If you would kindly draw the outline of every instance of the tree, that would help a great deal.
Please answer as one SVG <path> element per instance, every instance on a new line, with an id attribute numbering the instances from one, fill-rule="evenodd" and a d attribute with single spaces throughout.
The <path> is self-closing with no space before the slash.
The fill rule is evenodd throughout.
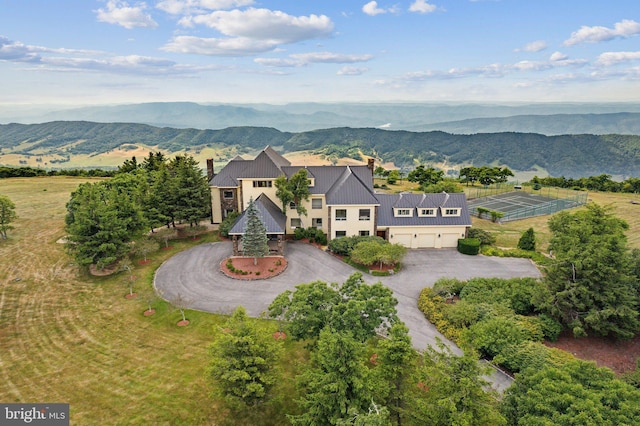
<path id="1" fill-rule="evenodd" d="M 372 396 L 369 370 L 363 365 L 363 345 L 358 341 L 347 331 L 340 332 L 329 327 L 321 331 L 317 344 L 317 348 L 312 354 L 311 367 L 302 374 L 299 384 L 304 393 L 299 403 L 305 413 L 295 416 L 288 416 L 293 425 L 334 425 L 354 412 L 362 412 L 368 409 Z"/>
<path id="2" fill-rule="evenodd" d="M 505 420 L 498 410 L 498 399 L 495 391 L 485 391 L 488 387 L 488 382 L 481 377 L 490 373 L 488 367 L 482 368 L 476 357 L 468 353 L 461 356 L 454 355 L 449 348 L 439 342 L 437 348 L 428 347 L 424 354 L 424 364 L 419 367 L 419 384 L 412 388 L 412 396 L 408 399 L 409 406 L 405 414 L 416 424 L 440 425 L 444 426 L 453 425 L 481 425 L 492 426 L 506 424 Z"/>
<path id="3" fill-rule="evenodd" d="M 444 172 L 441 170 L 437 170 L 432 167 L 425 168 L 424 164 L 419 166 L 409 173 L 406 179 L 411 182 L 415 182 L 419 184 L 421 188 L 438 183 L 444 179 Z"/>
<path id="4" fill-rule="evenodd" d="M 227 322 L 223 331 L 216 339 L 210 347 L 211 360 L 209 366 L 209 376 L 217 390 L 226 397 L 247 406 L 255 406 L 265 401 L 278 377 L 276 366 L 282 350 L 281 345 L 268 334 L 261 331 L 248 317 L 244 308 L 240 306 L 234 312 Z"/>
<path id="5" fill-rule="evenodd" d="M 401 179 L 401 175 L 399 171 L 397 170 L 390 170 L 387 176 L 387 183 L 390 184 L 394 184 L 398 181 L 397 180 Z"/>
<path id="6" fill-rule="evenodd" d="M 536 244 L 535 237 L 534 229 L 530 227 L 522 234 L 518 242 L 517 246 L 519 249 L 531 251 L 535 251 Z"/>
<path id="7" fill-rule="evenodd" d="M 388 338 L 381 340 L 378 346 L 378 365 L 373 371 L 379 383 L 376 387 L 380 400 L 389 410 L 397 425 L 401 424 L 410 385 L 415 385 L 413 379 L 416 371 L 418 354 L 413 347 L 406 325 L 401 322 L 396 322 L 389 331 Z"/>
<path id="8" fill-rule="evenodd" d="M 437 183 L 425 186 L 421 186 L 421 190 L 426 193 L 439 193 L 443 192 L 450 193 L 458 193 L 463 192 L 461 185 L 456 181 L 450 178 L 446 178 L 441 181 Z"/>
<path id="9" fill-rule="evenodd" d="M 251 197 L 246 211 L 247 219 L 245 232 L 242 238 L 242 242 L 244 254 L 248 256 L 254 257 L 254 265 L 257 265 L 257 259 L 265 256 L 269 252 L 268 239 L 265 226 L 259 216 L 259 213 L 252 198 Z"/>
<path id="10" fill-rule="evenodd" d="M 187 155 L 183 156 L 178 155 L 169 162 L 169 167 L 173 174 L 175 182 L 173 186 L 175 193 L 175 215 L 177 219 L 188 222 L 191 226 L 196 225 L 203 217 L 207 217 L 210 213 L 211 206 L 210 189 L 207 179 L 197 162 L 193 157 Z"/>
<path id="11" fill-rule="evenodd" d="M 18 218 L 15 212 L 15 204 L 6 196 L 0 194 L 0 237 L 3 239 L 7 239 L 7 231 L 15 228 L 9 224 Z"/>
<path id="12" fill-rule="evenodd" d="M 234 211 L 228 214 L 219 225 L 218 230 L 220 235 L 225 238 L 229 236 L 229 232 L 235 223 L 237 219 L 240 215 L 238 212 Z"/>
<path id="13" fill-rule="evenodd" d="M 138 255 L 143 256 L 144 262 L 148 261 L 147 260 L 147 255 L 152 252 L 159 250 L 159 243 L 155 240 L 148 237 L 144 237 L 135 241 L 133 252 Z"/>
<path id="14" fill-rule="evenodd" d="M 612 215 L 608 209 L 595 204 L 587 204 L 585 209 L 575 213 L 561 212 L 550 219 L 549 227 L 553 235 L 550 246 L 556 261 L 547 268 L 546 282 L 551 294 L 545 305 L 550 314 L 571 329 L 576 336 L 592 333 L 598 335 L 610 335 L 615 337 L 630 338 L 640 329 L 637 310 L 638 294 L 635 288 L 628 261 L 628 253 L 624 231 L 628 229 L 628 224 Z"/>
<path id="15" fill-rule="evenodd" d="M 530 369 L 516 376 L 516 380 L 506 392 L 505 397 L 501 405 L 501 410 L 510 425 L 591 425 L 625 425 L 640 424 L 640 391 L 616 378 L 610 369 L 596 367 L 594 363 L 580 360 L 564 362 L 561 366 L 549 365 L 539 369 Z"/>
<path id="16" fill-rule="evenodd" d="M 288 290 L 277 296 L 268 308 L 270 317 L 275 318 L 282 318 L 289 322 L 288 329 L 292 337 L 297 340 L 318 338 L 321 330 L 329 326 L 338 331 L 350 331 L 354 338 L 362 342 L 375 335 L 377 330 L 381 328 L 385 329 L 391 326 L 396 320 L 396 309 L 397 301 L 393 296 L 393 292 L 379 283 L 371 285 L 365 284 L 361 273 L 353 273 L 341 287 L 336 284 L 330 285 L 321 281 L 298 285 L 293 293 Z"/>
<path id="17" fill-rule="evenodd" d="M 310 195 L 309 186 L 311 182 L 307 176 L 307 170 L 302 168 L 288 179 L 283 175 L 279 177 L 275 180 L 275 185 L 277 189 L 276 196 L 281 200 L 283 212 L 286 212 L 288 205 L 292 202 L 295 204 L 298 215 L 307 215 L 306 208 L 302 205 L 302 201 L 308 201 Z"/>

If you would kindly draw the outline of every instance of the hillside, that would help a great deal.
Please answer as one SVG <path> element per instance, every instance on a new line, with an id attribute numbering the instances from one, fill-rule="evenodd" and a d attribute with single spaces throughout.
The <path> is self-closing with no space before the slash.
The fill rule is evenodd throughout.
<path id="1" fill-rule="evenodd" d="M 216 159 L 222 162 L 230 156 L 272 145 L 286 153 L 309 151 L 331 159 L 348 157 L 358 159 L 363 155 L 372 156 L 383 162 L 391 162 L 400 167 L 413 167 L 416 163 L 447 164 L 449 168 L 465 164 L 482 165 L 506 165 L 516 171 L 545 170 L 551 175 L 573 177 L 606 174 L 618 176 L 640 176 L 640 136 L 622 135 L 570 135 L 548 136 L 530 133 L 493 133 L 466 135 L 431 132 L 392 131 L 370 128 L 337 128 L 297 133 L 282 132 L 272 128 L 250 127 L 236 127 L 217 130 L 179 129 L 126 123 L 64 122 L 51 122 L 31 125 L 16 124 L 0 125 L 0 164 L 8 164 L 17 159 L 23 164 L 40 160 L 39 164 L 50 167 L 63 164 L 73 155 L 87 155 L 87 166 L 100 165 L 96 156 L 117 149 L 134 152 L 140 145 L 170 152 L 201 150 L 214 148 L 227 149 L 227 157 Z"/>

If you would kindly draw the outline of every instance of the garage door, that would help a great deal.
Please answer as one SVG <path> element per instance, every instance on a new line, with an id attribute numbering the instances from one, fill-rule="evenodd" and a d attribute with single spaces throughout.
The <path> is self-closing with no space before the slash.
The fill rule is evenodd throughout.
<path id="1" fill-rule="evenodd" d="M 423 233 L 421 234 L 417 234 L 417 248 L 431 248 L 435 247 L 436 234 L 430 233 Z"/>
<path id="2" fill-rule="evenodd" d="M 395 233 L 397 234 L 393 234 L 393 238 L 391 242 L 400 244 L 408 248 L 411 248 L 411 243 L 413 235 L 411 234 L 399 234 Z"/>
<path id="3" fill-rule="evenodd" d="M 442 234 L 442 247 L 457 247 L 457 242 L 460 237 L 461 234 L 457 233 L 445 233 L 447 234 Z"/>

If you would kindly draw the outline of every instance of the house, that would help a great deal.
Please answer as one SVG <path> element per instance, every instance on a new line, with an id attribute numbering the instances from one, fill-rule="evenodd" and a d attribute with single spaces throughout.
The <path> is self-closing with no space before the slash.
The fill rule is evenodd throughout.
<path id="1" fill-rule="evenodd" d="M 471 222 L 464 194 L 380 194 L 375 192 L 373 186 L 373 159 L 366 165 L 350 166 L 295 166 L 268 145 L 254 160 L 247 160 L 237 157 L 230 161 L 218 174 L 214 173 L 212 160 L 207 161 L 212 197 L 212 214 L 214 223 L 219 223 L 232 212 L 243 212 L 252 198 L 255 202 L 261 218 L 265 224 L 274 251 L 282 253 L 282 239 L 294 232 L 297 227 L 315 227 L 321 229 L 327 236 L 329 240 L 343 236 L 366 235 L 378 235 L 394 243 L 399 243 L 411 248 L 427 248 L 456 247 L 458 238 L 464 237 Z M 275 179 L 283 175 L 289 177 L 303 168 L 308 172 L 310 197 L 303 203 L 307 211 L 306 217 L 299 215 L 293 202 L 282 211 L 281 202 L 276 196 Z M 243 224 L 245 219 L 241 216 L 229 233 L 237 243 L 233 247 L 239 250 L 238 242 L 243 232 Z"/>

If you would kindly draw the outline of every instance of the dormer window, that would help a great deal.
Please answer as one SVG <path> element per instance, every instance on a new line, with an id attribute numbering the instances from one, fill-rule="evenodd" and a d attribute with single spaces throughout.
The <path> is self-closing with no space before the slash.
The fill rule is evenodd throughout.
<path id="1" fill-rule="evenodd" d="M 444 211 L 443 216 L 460 216 L 460 209 L 458 208 L 445 208 Z"/>
<path id="2" fill-rule="evenodd" d="M 395 209 L 395 216 L 398 217 L 412 217 L 413 215 L 413 209 L 403 208 L 398 208 L 400 209 Z"/>
<path id="3" fill-rule="evenodd" d="M 432 217 L 436 216 L 436 210 L 433 208 L 419 208 L 418 211 L 418 216 L 423 217 Z"/>
<path id="4" fill-rule="evenodd" d="M 308 178 L 309 183 L 308 186 L 310 187 L 314 187 L 315 185 L 315 178 Z"/>

